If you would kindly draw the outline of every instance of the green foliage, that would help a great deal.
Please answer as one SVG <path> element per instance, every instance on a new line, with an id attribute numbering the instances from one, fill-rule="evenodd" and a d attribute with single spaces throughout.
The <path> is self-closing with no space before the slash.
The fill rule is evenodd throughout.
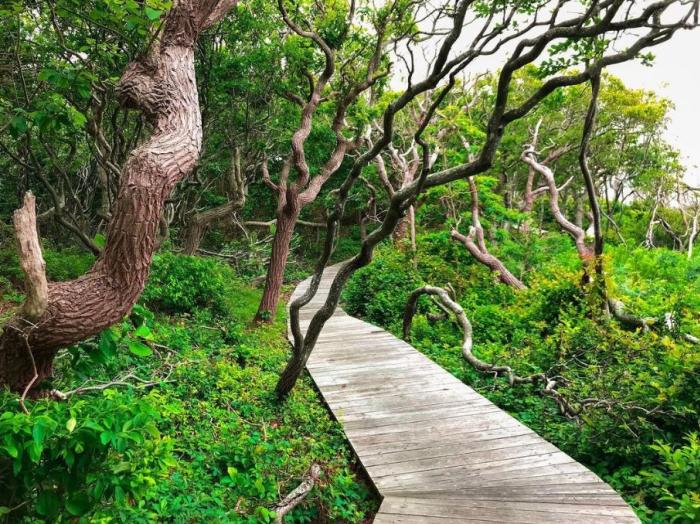
<path id="1" fill-rule="evenodd" d="M 59 251 L 51 249 L 44 249 L 44 257 L 46 264 L 46 270 L 47 278 L 51 281 L 65 281 L 74 279 L 86 273 L 94 263 L 95 258 L 92 254 L 82 250 L 72 249 L 64 249 Z"/>
<path id="2" fill-rule="evenodd" d="M 674 446 L 661 442 L 654 444 L 651 448 L 657 452 L 661 461 L 661 466 L 641 471 L 642 482 L 647 487 L 649 495 L 659 501 L 664 506 L 664 510 L 655 512 L 650 515 L 650 522 L 662 522 L 666 521 L 682 523 L 691 523 L 700 521 L 700 442 L 696 433 L 691 433 L 687 438 L 687 445 Z"/>
<path id="3" fill-rule="evenodd" d="M 210 308 L 214 311 L 223 314 L 229 311 L 234 296 L 227 293 L 231 282 L 237 279 L 229 267 L 210 258 L 205 258 L 164 253 L 155 256 L 151 268 L 150 276 L 141 300 L 150 307 L 159 311 L 174 313 L 192 313 L 201 308 Z"/>
<path id="4" fill-rule="evenodd" d="M 16 509 L 17 514 L 52 522 L 87 515 L 98 505 L 107 504 L 128 505 L 130 500 L 139 500 L 141 504 L 154 499 L 157 484 L 163 481 L 174 464 L 171 439 L 162 436 L 158 428 L 161 416 L 147 397 L 139 398 L 131 393 L 109 390 L 89 398 L 63 403 L 47 400 L 30 402 L 30 414 L 19 413 L 15 396 L 2 392 L 0 399 L 0 470 L 4 471 L 0 504 L 8 512 L 22 502 L 27 503 Z"/>
<path id="5" fill-rule="evenodd" d="M 26 400 L 30 415 L 21 414 L 15 394 L 3 393 L 0 401 L 0 459 L 0 513 L 12 522 L 222 522 L 243 523 L 274 522 L 272 506 L 297 485 L 313 462 L 321 465 L 323 473 L 318 485 L 287 518 L 286 522 L 362 522 L 375 506 L 374 495 L 355 473 L 357 467 L 339 425 L 332 420 L 307 376 L 303 377 L 286 402 L 279 402 L 273 394 L 274 385 L 288 357 L 284 317 L 271 324 L 248 328 L 260 298 L 260 291 L 241 284 L 222 261 L 162 254 L 150 284 L 155 302 L 182 306 L 183 314 L 155 314 L 138 304 L 127 319 L 96 337 L 69 349 L 58 358 L 51 387 L 63 391 L 106 383 L 122 376 L 132 386 L 116 385 L 104 391 L 80 392 L 65 402 L 50 400 Z M 195 292 L 182 295 L 184 288 L 166 277 L 169 271 L 186 279 L 189 272 L 206 283 L 187 280 L 186 285 L 199 286 Z M 216 284 L 218 304 L 203 300 Z"/>
<path id="6" fill-rule="evenodd" d="M 354 315 L 362 316 L 380 325 L 388 326 L 396 324 L 400 321 L 407 296 L 420 284 L 420 279 L 417 273 L 411 270 L 411 262 L 404 253 L 397 251 L 387 251 L 385 255 L 376 259 L 371 265 L 358 271 L 350 282 L 346 286 L 343 297 L 347 311 Z"/>

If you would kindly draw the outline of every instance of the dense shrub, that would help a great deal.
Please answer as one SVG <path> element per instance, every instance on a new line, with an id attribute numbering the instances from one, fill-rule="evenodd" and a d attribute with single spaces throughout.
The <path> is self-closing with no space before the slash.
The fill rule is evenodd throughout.
<path id="1" fill-rule="evenodd" d="M 77 278 L 88 271 L 94 262 L 95 258 L 91 253 L 83 251 L 65 249 L 60 251 L 49 249 L 44 249 L 44 257 L 46 264 L 47 278 L 51 281 L 65 281 Z"/>
<path id="2" fill-rule="evenodd" d="M 349 313 L 364 317 L 371 321 L 384 326 L 392 325 L 400 322 L 404 305 L 408 296 L 421 282 L 418 273 L 412 269 L 411 261 L 407 254 L 399 251 L 392 251 L 386 250 L 370 265 L 358 271 L 353 278 L 347 285 L 343 296 L 346 308 Z"/>
<path id="3" fill-rule="evenodd" d="M 664 511 L 655 511 L 649 515 L 652 522 L 663 522 L 667 520 L 674 522 L 700 522 L 700 442 L 697 434 L 693 433 L 687 437 L 687 444 L 675 446 L 660 442 L 651 447 L 657 452 L 661 461 L 660 466 L 641 472 L 642 484 L 646 487 L 649 494 L 659 502 Z"/>
<path id="4" fill-rule="evenodd" d="M 219 313 L 226 313 L 235 297 L 228 294 L 226 289 L 232 289 L 231 284 L 237 280 L 234 273 L 228 266 L 210 258 L 163 253 L 155 256 L 151 268 L 149 280 L 140 300 L 154 310 L 173 313 L 191 313 L 200 308 L 209 308 Z"/>
<path id="5" fill-rule="evenodd" d="M 19 413 L 15 396 L 4 393 L 0 394 L 0 469 L 0 515 L 12 511 L 12 518 L 17 519 L 22 515 L 31 520 L 54 522 L 61 516 L 72 518 L 95 512 L 100 513 L 108 504 L 127 505 L 137 499 L 141 505 L 155 496 L 155 486 L 164 479 L 173 463 L 172 441 L 162 437 L 157 427 L 160 416 L 148 399 L 114 391 L 106 391 L 87 399 L 83 399 L 67 404 L 49 401 L 30 402 L 31 414 Z"/>
<path id="6" fill-rule="evenodd" d="M 287 518 L 286 522 L 362 522 L 376 505 L 372 492 L 355 474 L 356 465 L 339 425 L 331 418 L 308 379 L 304 376 L 287 401 L 281 404 L 271 391 L 288 356 L 284 319 L 253 328 L 248 325 L 259 303 L 260 292 L 230 277 L 230 269 L 222 262 L 161 254 L 156 263 L 157 271 L 149 286 L 165 304 L 177 304 L 186 314 L 153 314 L 142 305 L 135 306 L 129 318 L 92 339 L 68 349 L 56 360 L 55 375 L 48 386 L 62 391 L 109 382 L 129 374 L 131 386 L 115 385 L 104 392 L 88 391 L 63 402 L 27 399 L 28 416 L 21 412 L 15 394 L 1 393 L 0 399 L 0 475 L 0 522 L 94 522 L 98 523 L 207 522 L 247 523 L 274 522 L 273 506 L 285 494 L 295 488 L 312 463 L 318 463 L 324 472 L 317 486 Z M 168 278 L 167 269 L 192 272 L 207 282 L 187 281 L 182 285 Z M 219 306 L 204 299 L 213 291 Z M 199 286 L 194 292 L 185 285 Z"/>

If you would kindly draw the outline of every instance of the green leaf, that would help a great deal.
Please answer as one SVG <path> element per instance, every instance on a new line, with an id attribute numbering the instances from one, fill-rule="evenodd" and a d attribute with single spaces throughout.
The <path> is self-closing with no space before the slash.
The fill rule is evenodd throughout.
<path id="1" fill-rule="evenodd" d="M 145 344 L 139 341 L 135 340 L 129 340 L 128 345 L 129 351 L 135 355 L 141 357 L 145 357 L 150 356 L 153 352 L 151 348 Z"/>
<path id="2" fill-rule="evenodd" d="M 65 506 L 66 510 L 73 516 L 81 516 L 85 514 L 90 508 L 90 501 L 86 494 L 77 494 L 74 495 L 66 501 Z"/>
<path id="3" fill-rule="evenodd" d="M 26 447 L 28 454 L 30 458 L 34 463 L 38 463 L 40 461 L 43 450 L 43 446 L 35 442 L 30 442 Z"/>
<path id="4" fill-rule="evenodd" d="M 39 421 L 34 424 L 32 431 L 33 438 L 34 442 L 38 445 L 42 444 L 43 441 L 46 434 L 46 428 L 43 422 Z"/>
<path id="5" fill-rule="evenodd" d="M 56 516 L 59 512 L 60 506 L 60 500 L 57 494 L 52 491 L 44 491 L 37 496 L 36 509 L 39 514 L 43 516 L 50 517 Z"/>
<path id="6" fill-rule="evenodd" d="M 13 442 L 7 442 L 4 447 L 10 457 L 15 458 L 17 458 L 19 454 L 19 450 Z"/>
<path id="7" fill-rule="evenodd" d="M 76 427 L 77 421 L 74 417 L 71 417 L 66 423 L 66 427 L 70 434 L 71 433 L 72 433 Z"/>
<path id="8" fill-rule="evenodd" d="M 147 325 L 143 324 L 137 328 L 134 332 L 134 336 L 142 338 L 147 340 L 151 340 L 153 337 L 152 333 L 150 329 Z"/>
<path id="9" fill-rule="evenodd" d="M 159 19 L 162 13 L 162 11 L 161 10 L 157 10 L 149 7 L 146 7 L 145 11 L 147 18 L 151 21 L 155 21 Z"/>

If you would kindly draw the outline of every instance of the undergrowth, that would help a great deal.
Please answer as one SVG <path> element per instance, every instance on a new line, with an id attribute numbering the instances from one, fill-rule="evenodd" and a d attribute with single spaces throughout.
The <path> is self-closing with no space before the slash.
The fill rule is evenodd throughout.
<path id="1" fill-rule="evenodd" d="M 26 523 L 56 522 L 129 523 L 164 522 L 274 522 L 273 505 L 298 484 L 313 462 L 321 465 L 324 472 L 318 484 L 299 507 L 285 517 L 287 523 L 320 522 L 362 522 L 375 508 L 376 498 L 356 472 L 353 456 L 338 424 L 332 420 L 307 376 L 303 378 L 284 404 L 271 393 L 288 354 L 283 314 L 272 325 L 249 326 L 260 297 L 259 291 L 242 283 L 222 262 L 165 254 L 157 256 L 144 297 L 125 321 L 92 339 L 59 353 L 53 380 L 43 387 L 63 391 L 99 386 L 117 378 L 127 384 L 75 394 L 66 401 L 27 400 L 28 415 L 19 410 L 17 394 L 0 392 L 0 521 Z"/>

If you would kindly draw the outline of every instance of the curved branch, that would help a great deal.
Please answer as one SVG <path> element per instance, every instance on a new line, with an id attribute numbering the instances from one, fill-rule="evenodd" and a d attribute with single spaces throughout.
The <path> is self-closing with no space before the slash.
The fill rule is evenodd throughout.
<path id="1" fill-rule="evenodd" d="M 413 291 L 409 297 L 404 311 L 403 328 L 403 338 L 409 342 L 411 325 L 417 309 L 417 302 L 421 295 L 431 295 L 437 298 L 455 317 L 463 333 L 462 346 L 462 354 L 469 364 L 479 372 L 506 377 L 510 386 L 527 383 L 534 384 L 539 382 L 544 384 L 541 394 L 551 397 L 555 401 L 563 415 L 573 419 L 577 418 L 581 410 L 575 408 L 556 390 L 557 380 L 542 373 L 535 374 L 523 377 L 516 374 L 510 366 L 493 364 L 479 359 L 473 352 L 473 333 L 472 326 L 466 314 L 461 306 L 449 296 L 448 292 L 442 288 L 426 285 Z"/>

